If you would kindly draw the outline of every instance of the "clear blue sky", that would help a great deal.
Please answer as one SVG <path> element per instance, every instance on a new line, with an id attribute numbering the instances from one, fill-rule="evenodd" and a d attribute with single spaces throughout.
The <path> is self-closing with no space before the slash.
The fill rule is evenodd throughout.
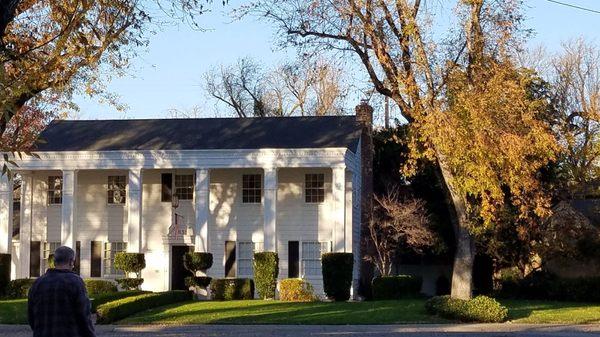
<path id="1" fill-rule="evenodd" d="M 240 57 L 250 56 L 268 65 L 277 63 L 294 55 L 293 51 L 285 52 L 276 50 L 271 26 L 251 18 L 231 23 L 224 10 L 216 5 L 216 10 L 202 17 L 203 26 L 211 30 L 203 32 L 195 31 L 185 25 L 170 27 L 152 37 L 147 51 L 140 51 L 140 55 L 134 60 L 128 76 L 114 80 L 109 85 L 109 90 L 122 96 L 120 101 L 129 107 L 125 113 L 116 111 L 113 107 L 82 97 L 75 98 L 81 109 L 78 118 L 85 119 L 132 118 L 167 118 L 167 110 L 173 108 L 186 110 L 194 106 L 200 106 L 207 117 L 214 116 L 213 102 L 206 97 L 202 85 L 202 75 L 214 65 L 234 63 Z M 535 34 L 530 43 L 534 45 L 544 44 L 549 51 L 558 50 L 563 40 L 582 36 L 600 44 L 600 15 L 559 5 L 543 0 L 526 0 L 527 12 L 527 26 L 535 30 Z M 600 11 L 600 0 L 560 0 L 568 3 L 594 9 Z M 226 10 L 243 2 L 231 0 Z M 361 97 L 349 97 L 350 101 L 358 101 Z"/>

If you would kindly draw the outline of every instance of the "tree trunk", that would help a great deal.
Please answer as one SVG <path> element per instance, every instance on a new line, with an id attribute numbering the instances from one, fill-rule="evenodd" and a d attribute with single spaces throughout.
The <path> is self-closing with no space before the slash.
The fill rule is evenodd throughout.
<path id="1" fill-rule="evenodd" d="M 445 164 L 443 156 L 438 154 L 438 160 L 440 179 L 446 189 L 450 216 L 454 231 L 456 244 L 456 249 L 454 258 L 451 289 L 451 296 L 455 298 L 468 299 L 472 298 L 473 278 L 473 269 L 475 253 L 475 247 L 473 238 L 469 230 L 469 225 L 466 208 L 466 204 L 464 199 L 452 184 L 453 178 L 452 174 Z"/>

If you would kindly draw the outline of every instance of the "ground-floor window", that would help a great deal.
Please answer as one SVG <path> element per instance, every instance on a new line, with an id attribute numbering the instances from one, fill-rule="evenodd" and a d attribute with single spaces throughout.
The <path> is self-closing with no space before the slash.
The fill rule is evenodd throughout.
<path id="1" fill-rule="evenodd" d="M 306 242 L 302 242 L 301 249 L 302 249 L 301 254 L 302 259 L 301 262 L 301 267 L 302 277 L 321 277 L 321 254 L 327 253 L 331 251 L 331 242 L 315 242 L 308 241 Z"/>
<path id="2" fill-rule="evenodd" d="M 54 252 L 57 248 L 61 246 L 61 242 L 44 242 L 43 246 L 42 261 L 42 273 L 46 271 L 50 266 L 49 264 L 49 260 L 50 256 L 54 254 Z"/>
<path id="3" fill-rule="evenodd" d="M 104 276 L 116 276 L 123 275 L 123 272 L 115 269 L 114 266 L 114 261 L 115 257 L 118 252 L 125 252 L 127 248 L 127 243 L 123 242 L 104 242 L 104 256 L 103 260 L 104 272 Z"/>
<path id="4" fill-rule="evenodd" d="M 245 241 L 239 241 L 238 244 L 239 257 L 237 265 L 238 267 L 238 273 L 239 277 L 253 277 L 253 257 L 255 252 L 262 251 L 262 243 L 257 242 Z"/>

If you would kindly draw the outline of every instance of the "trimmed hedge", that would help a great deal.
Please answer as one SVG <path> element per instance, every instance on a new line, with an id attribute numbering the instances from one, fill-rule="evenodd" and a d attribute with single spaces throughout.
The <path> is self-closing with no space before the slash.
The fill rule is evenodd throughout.
<path id="1" fill-rule="evenodd" d="M 512 298 L 536 300 L 570 301 L 577 302 L 600 302 L 600 277 L 589 277 L 568 279 L 559 277 L 551 273 L 543 271 L 536 271 L 521 279 L 514 277 L 505 277 L 501 283 L 501 288 L 496 294 L 502 298 Z"/>
<path id="2" fill-rule="evenodd" d="M 209 286 L 212 280 L 212 278 L 211 277 L 203 276 L 199 277 L 195 276 L 189 276 L 184 279 L 186 287 L 199 287 L 205 289 Z"/>
<path id="3" fill-rule="evenodd" d="M 459 320 L 465 322 L 498 323 L 505 321 L 508 315 L 508 309 L 498 303 L 495 299 L 484 296 L 478 296 L 470 300 L 465 300 L 449 297 L 451 296 L 437 296 L 430 299 L 425 303 L 425 307 L 428 313 L 435 314 L 445 318 Z"/>
<path id="4" fill-rule="evenodd" d="M 193 273 L 195 277 L 197 271 L 203 271 L 208 269 L 212 267 L 213 263 L 213 256 L 211 253 L 201 252 L 188 252 L 183 256 L 183 260 L 184 268 L 189 271 Z"/>
<path id="5" fill-rule="evenodd" d="M 88 295 L 92 297 L 95 295 L 107 294 L 108 293 L 113 293 L 118 291 L 116 284 L 111 281 L 106 280 L 94 279 L 84 279 L 84 281 Z"/>
<path id="6" fill-rule="evenodd" d="M 316 297 L 314 294 L 314 289 L 310 283 L 301 279 L 295 278 L 288 278 L 280 281 L 279 286 L 279 296 L 281 301 L 296 302 L 308 302 L 315 301 Z"/>
<path id="7" fill-rule="evenodd" d="M 399 275 L 397 276 L 386 276 L 373 278 L 372 285 L 373 298 L 376 300 L 398 299 L 405 298 L 410 298 L 419 297 L 422 283 L 422 279 L 420 277 L 416 277 L 409 275 Z"/>
<path id="8" fill-rule="evenodd" d="M 35 281 L 35 279 L 29 278 L 25 279 L 16 279 L 9 282 L 6 288 L 6 298 L 12 299 L 27 298 L 29 290 Z"/>
<path id="9" fill-rule="evenodd" d="M 140 287 L 144 280 L 143 278 L 124 278 L 120 279 L 115 279 L 115 280 L 123 290 L 136 290 Z"/>
<path id="10" fill-rule="evenodd" d="M 133 291 L 124 291 L 111 293 L 101 294 L 92 298 L 91 301 L 91 309 L 94 314 L 98 306 L 102 305 L 106 303 L 125 298 L 129 297 L 136 296 L 143 294 L 152 293 L 148 291 L 131 290 Z"/>
<path id="11" fill-rule="evenodd" d="M 191 293 L 187 291 L 168 291 L 168 292 L 144 294 L 125 298 L 103 304 L 97 307 L 97 324 L 108 324 L 125 318 L 139 312 L 153 308 L 175 303 L 191 300 L 192 298 Z"/>
<path id="12" fill-rule="evenodd" d="M 10 281 L 11 267 L 11 254 L 0 254 L 0 298 L 6 294 L 6 289 Z"/>
<path id="13" fill-rule="evenodd" d="M 327 253 L 322 255 L 322 270 L 324 291 L 327 297 L 335 301 L 347 301 L 350 297 L 350 292 L 352 283 L 353 259 L 353 253 Z"/>
<path id="14" fill-rule="evenodd" d="M 253 279 L 237 278 L 235 279 L 213 279 L 210 284 L 210 288 L 212 293 L 212 298 L 215 300 L 249 300 L 254 298 L 254 284 Z"/>
<path id="15" fill-rule="evenodd" d="M 129 273 L 136 273 L 138 276 L 141 272 L 146 266 L 144 253 L 117 252 L 115 256 L 114 263 L 114 267 L 118 270 L 125 272 L 127 278 Z"/>
<path id="16" fill-rule="evenodd" d="M 279 272 L 279 261 L 278 254 L 274 252 L 258 252 L 254 254 L 253 264 L 254 266 L 254 279 L 259 297 L 263 299 L 274 299 L 276 294 L 277 280 Z"/>

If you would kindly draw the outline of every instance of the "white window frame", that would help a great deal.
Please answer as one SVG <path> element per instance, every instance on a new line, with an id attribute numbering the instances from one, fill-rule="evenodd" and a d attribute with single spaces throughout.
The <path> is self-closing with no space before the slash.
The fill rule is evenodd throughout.
<path id="1" fill-rule="evenodd" d="M 102 276 L 107 277 L 124 276 L 124 273 L 115 269 L 114 266 L 114 260 L 116 253 L 121 252 L 127 252 L 127 242 L 121 242 L 113 241 L 111 242 L 104 242 L 102 258 Z"/>
<path id="2" fill-rule="evenodd" d="M 257 204 L 261 204 L 262 202 L 263 190 L 263 179 L 261 174 L 243 174 L 242 177 L 242 184 L 241 203 L 247 205 Z M 244 179 L 247 177 L 258 177 L 258 188 L 254 186 L 255 187 L 246 187 L 244 184 Z M 259 195 L 258 201 L 254 200 L 250 201 L 246 201 L 245 196 L 244 197 L 245 192 L 250 192 L 250 191 L 254 192 L 258 191 Z M 255 198 L 255 194 L 250 197 Z"/>
<path id="3" fill-rule="evenodd" d="M 48 263 L 49 264 L 48 260 L 50 255 L 53 254 L 56 249 L 61 246 L 61 242 L 43 242 L 42 250 L 41 273 L 42 275 L 49 267 Z"/>
<path id="4" fill-rule="evenodd" d="M 328 253 L 332 251 L 332 245 L 331 241 L 300 241 L 300 274 L 301 278 L 308 278 L 312 279 L 317 278 L 322 278 L 321 267 L 322 267 L 321 262 L 322 258 L 321 257 L 324 253 Z M 307 245 L 309 244 L 320 245 L 320 254 L 316 257 L 305 257 L 305 244 Z M 309 261 L 313 262 L 317 261 L 319 266 L 319 273 L 315 274 L 306 274 L 306 262 Z"/>
<path id="5" fill-rule="evenodd" d="M 127 198 L 127 177 L 124 175 L 109 175 L 107 178 L 107 205 L 125 205 Z M 122 198 L 121 202 L 115 202 L 114 196 L 114 192 L 118 192 L 121 194 Z M 118 181 L 120 177 L 123 181 L 123 187 L 118 187 Z M 111 200 L 111 191 L 112 193 L 112 203 Z M 111 184 L 111 179 L 113 180 Z"/>
<path id="6" fill-rule="evenodd" d="M 173 192 L 173 196 L 177 196 L 179 200 L 190 200 L 190 201 L 194 199 L 194 188 L 195 190 L 194 175 L 192 174 L 174 174 L 172 190 Z M 189 185 L 184 185 L 183 182 L 184 177 L 190 178 Z M 182 183 L 178 187 L 178 181 Z M 186 192 L 181 194 L 180 191 Z M 183 194 L 186 197 L 182 197 Z"/>
<path id="7" fill-rule="evenodd" d="M 304 176 L 304 184 L 303 195 L 305 204 L 318 204 L 316 205 L 322 204 L 325 202 L 327 194 L 326 181 L 325 173 L 306 173 Z M 318 190 L 322 189 L 323 191 L 323 200 L 317 200 L 315 201 L 311 200 L 307 200 L 308 196 L 307 192 L 309 188 L 314 190 Z M 308 186 L 309 185 L 308 180 L 309 176 L 315 176 L 320 178 L 321 176 L 323 179 L 323 183 L 322 187 L 318 187 Z"/>
<path id="8" fill-rule="evenodd" d="M 236 241 L 236 277 L 245 278 L 254 278 L 253 261 L 254 253 L 259 252 L 263 250 L 263 242 L 243 241 Z M 250 256 L 246 257 L 242 256 L 242 251 L 241 246 L 248 244 L 252 245 L 253 249 Z M 241 271 L 242 262 L 249 263 L 249 268 L 251 271 L 250 275 L 242 272 Z"/>
<path id="9" fill-rule="evenodd" d="M 47 205 L 62 205 L 63 189 L 63 177 L 61 176 L 52 175 L 47 177 L 47 188 L 46 199 Z M 57 188 L 54 182 L 58 179 L 61 182 Z M 58 198 L 60 198 L 59 202 L 56 201 L 57 195 L 58 193 Z"/>

